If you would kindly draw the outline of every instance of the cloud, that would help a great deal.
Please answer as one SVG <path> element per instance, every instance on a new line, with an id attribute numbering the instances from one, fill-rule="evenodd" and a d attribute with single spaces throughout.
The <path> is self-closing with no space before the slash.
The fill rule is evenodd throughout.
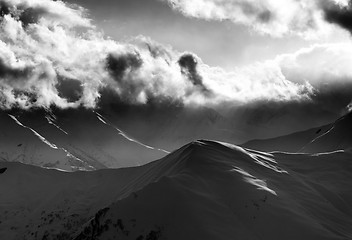
<path id="1" fill-rule="evenodd" d="M 10 66 L 6 64 L 5 59 L 0 58 L 0 77 L 10 79 L 8 78 L 15 79 L 22 79 L 30 75 L 31 69 L 30 67 L 22 66 Z"/>
<path id="2" fill-rule="evenodd" d="M 351 6 L 350 1 L 344 0 L 313 0 L 309 1 L 303 0 L 263 0 L 259 1 L 253 0 L 196 0 L 192 1 L 184 0 L 160 0 L 168 3 L 174 10 L 180 12 L 188 17 L 219 21 L 231 21 L 236 24 L 242 24 L 252 29 L 257 32 L 277 37 L 281 37 L 287 35 L 297 35 L 306 38 L 316 38 L 328 34 L 333 29 L 329 23 L 335 23 L 348 30 L 351 30 Z"/>
<path id="3" fill-rule="evenodd" d="M 119 101 L 132 105 L 160 104 L 164 102 L 185 106 L 203 106 L 219 108 L 226 103 L 232 106 L 241 106 L 258 102 L 296 103 L 311 102 L 323 89 L 318 78 L 323 78 L 326 83 L 334 85 L 334 81 L 348 81 L 349 77 L 348 66 L 352 47 L 345 45 L 317 46 L 292 54 L 284 55 L 275 59 L 239 68 L 234 67 L 232 71 L 226 71 L 222 68 L 209 66 L 193 53 L 180 53 L 170 47 L 141 36 L 125 42 L 117 42 L 103 36 L 90 21 L 85 10 L 80 7 L 59 1 L 41 0 L 0 0 L 1 5 L 0 28 L 0 108 L 14 108 L 49 107 L 54 105 L 60 108 L 75 108 L 79 107 L 94 108 L 98 106 L 100 101 Z M 277 16 L 265 3 L 272 1 L 264 1 L 256 7 L 242 1 L 241 11 L 265 23 L 272 23 Z M 339 64 L 333 62 L 334 57 Z M 256 16 L 259 11 L 262 16 Z M 318 54 L 324 54 L 323 58 Z"/>
<path id="4" fill-rule="evenodd" d="M 2 17 L 7 14 L 10 14 L 10 5 L 5 2 L 0 2 L 0 17 Z"/>
<path id="5" fill-rule="evenodd" d="M 58 96 L 65 99 L 69 102 L 74 102 L 79 101 L 83 94 L 83 89 L 81 81 L 73 79 L 69 79 L 62 77 L 59 75 L 56 77 L 58 78 L 58 82 L 56 86 L 54 87 L 56 88 L 58 92 Z"/>
<path id="6" fill-rule="evenodd" d="M 197 57 L 190 53 L 185 53 L 178 59 L 178 63 L 181 68 L 181 73 L 186 76 L 185 77 L 189 79 L 193 85 L 198 87 L 202 90 L 201 91 L 207 94 L 209 94 L 212 92 L 204 85 L 202 76 L 199 74 L 198 69 L 198 61 Z"/>
<path id="7" fill-rule="evenodd" d="M 143 63 L 143 61 L 138 52 L 133 52 L 135 53 L 129 53 L 118 55 L 114 55 L 113 53 L 109 54 L 108 55 L 106 62 L 107 68 L 111 75 L 117 82 L 121 82 L 125 76 L 128 72 L 132 72 L 141 67 Z"/>
<path id="8" fill-rule="evenodd" d="M 337 25 L 344 29 L 348 30 L 351 34 L 352 30 L 352 1 L 347 0 L 349 1 L 342 2 L 339 4 L 334 3 L 326 1 L 323 1 L 320 3 L 325 15 L 325 19 L 329 22 Z"/>

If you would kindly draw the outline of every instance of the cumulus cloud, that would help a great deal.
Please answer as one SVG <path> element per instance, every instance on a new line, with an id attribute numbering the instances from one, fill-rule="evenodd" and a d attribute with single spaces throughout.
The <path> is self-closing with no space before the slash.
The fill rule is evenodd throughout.
<path id="1" fill-rule="evenodd" d="M 313 0 L 309 1 L 303 0 L 263 0 L 259 1 L 253 0 L 195 0 L 191 1 L 185 0 L 161 0 L 167 2 L 175 10 L 180 12 L 186 16 L 210 20 L 215 20 L 219 21 L 228 20 L 238 24 L 246 25 L 258 32 L 278 37 L 285 35 L 298 35 L 307 38 L 314 38 L 318 35 L 322 35 L 331 30 L 330 25 L 326 22 L 336 23 L 345 28 L 349 28 L 351 24 L 350 10 L 351 6 L 344 0 Z"/>
<path id="2" fill-rule="evenodd" d="M 328 68 L 324 63 L 318 66 L 319 61 L 312 60 L 308 65 L 304 60 L 315 52 L 323 52 L 329 60 L 331 54 L 341 54 L 342 62 L 351 56 L 349 52 L 345 52 L 335 49 L 330 51 L 328 46 L 315 47 L 310 50 L 282 56 L 272 60 L 226 71 L 222 68 L 209 66 L 193 53 L 180 53 L 168 46 L 157 43 L 145 37 L 138 37 L 128 42 L 117 42 L 104 37 L 92 24 L 83 8 L 60 1 L 40 0 L 0 0 L 0 108 L 18 107 L 23 108 L 55 106 L 61 108 L 73 108 L 81 106 L 94 109 L 100 101 L 121 101 L 128 104 L 155 104 L 163 101 L 186 105 L 218 106 L 229 102 L 231 106 L 249 104 L 255 102 L 303 102 L 312 101 L 322 88 L 317 79 L 321 77 L 331 76 L 330 82 L 337 78 L 346 82 L 350 75 L 343 65 L 339 65 L 337 69 Z M 271 8 L 264 4 L 272 1 L 263 1 L 259 6 L 259 10 L 243 3 L 244 11 L 260 21 L 269 22 L 276 17 L 274 13 L 267 13 Z M 254 15 L 258 11 L 263 13 L 260 17 Z"/>

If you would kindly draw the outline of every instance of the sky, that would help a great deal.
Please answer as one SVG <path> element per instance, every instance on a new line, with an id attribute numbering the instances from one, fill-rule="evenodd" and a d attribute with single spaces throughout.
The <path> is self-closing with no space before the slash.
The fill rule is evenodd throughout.
<path id="1" fill-rule="evenodd" d="M 108 103 L 122 103 L 130 107 L 169 106 L 181 106 L 188 109 L 210 108 L 229 118 L 240 111 L 275 115 L 279 112 L 303 119 L 308 111 L 315 123 L 326 122 L 351 110 L 352 90 L 352 43 L 351 39 L 352 25 L 352 3 L 346 0 L 260 0 L 118 0 L 83 0 L 58 1 L 46 0 L 0 0 L 0 108 L 5 109 L 19 108 L 24 109 L 57 107 L 62 109 L 83 107 L 90 109 L 100 108 Z M 265 117 L 255 115 L 259 120 Z"/>
<path id="2" fill-rule="evenodd" d="M 260 33 L 240 24 L 237 24 L 228 19 L 216 20 L 186 16 L 178 11 L 174 11 L 166 1 L 156 0 L 104 0 L 100 1 L 90 0 L 70 0 L 70 2 L 78 4 L 89 10 L 89 15 L 94 21 L 96 25 L 105 32 L 105 34 L 117 40 L 123 40 L 140 35 L 147 36 L 158 42 L 170 45 L 180 52 L 189 51 L 196 53 L 205 63 L 214 66 L 219 66 L 228 70 L 238 66 L 242 66 L 256 62 L 274 58 L 278 54 L 294 52 L 302 48 L 316 43 L 337 42 L 345 42 L 349 41 L 349 35 L 338 28 L 330 29 L 331 32 L 317 36 L 307 37 L 303 38 L 299 36 L 292 35 L 282 36 L 271 36 L 267 33 Z"/>

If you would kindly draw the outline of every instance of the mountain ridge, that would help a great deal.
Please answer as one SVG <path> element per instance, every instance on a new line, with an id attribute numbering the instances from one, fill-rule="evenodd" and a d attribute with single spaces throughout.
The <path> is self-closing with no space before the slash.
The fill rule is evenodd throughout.
<path id="1" fill-rule="evenodd" d="M 278 151 L 310 153 L 329 152 L 339 150 L 347 150 L 352 148 L 352 111 L 329 124 L 290 134 L 267 139 L 258 139 L 249 141 L 240 145 L 244 147 L 264 151 Z"/>
<path id="2" fill-rule="evenodd" d="M 18 240 L 24 236 L 28 239 L 73 239 L 77 240 L 134 239 L 224 239 L 282 239 L 339 240 L 351 238 L 352 210 L 352 195 L 350 191 L 352 180 L 352 169 L 351 154 L 343 151 L 320 154 L 299 154 L 279 152 L 267 153 L 244 148 L 228 143 L 206 140 L 197 140 L 188 144 L 160 159 L 142 166 L 92 171 L 65 172 L 40 168 L 19 163 L 0 162 L 0 168 L 8 168 L 0 177 L 0 189 L 3 196 L 0 200 L 0 233 L 9 239 Z"/>

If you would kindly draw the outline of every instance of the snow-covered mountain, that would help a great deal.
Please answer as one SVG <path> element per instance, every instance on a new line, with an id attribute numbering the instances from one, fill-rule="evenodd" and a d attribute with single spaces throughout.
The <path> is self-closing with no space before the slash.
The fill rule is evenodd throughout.
<path id="1" fill-rule="evenodd" d="M 339 150 L 352 150 L 352 111 L 332 123 L 322 126 L 291 134 L 274 138 L 261 140 L 254 140 L 244 143 L 242 146 L 263 151 L 279 151 L 309 153 L 329 152 Z"/>
<path id="2" fill-rule="evenodd" d="M 145 239 L 281 239 L 339 240 L 352 238 L 352 160 L 351 152 L 337 151 L 327 154 L 309 154 L 264 153 L 221 142 L 203 141 L 196 141 L 185 146 L 159 160 L 140 167 L 68 173 L 15 163 L 1 162 L 0 187 L 1 191 L 0 206 L 0 235 L 9 240 L 14 239 Z"/>
<path id="3" fill-rule="evenodd" d="M 97 111 L 83 109 L 65 110 L 53 110 L 38 109 L 29 111 L 22 111 L 0 112 L 0 156 L 3 161 L 16 161 L 44 167 L 57 168 L 70 171 L 73 170 L 88 170 L 134 166 L 144 164 L 166 155 L 169 152 L 146 145 L 131 137 L 112 123 Z"/>

